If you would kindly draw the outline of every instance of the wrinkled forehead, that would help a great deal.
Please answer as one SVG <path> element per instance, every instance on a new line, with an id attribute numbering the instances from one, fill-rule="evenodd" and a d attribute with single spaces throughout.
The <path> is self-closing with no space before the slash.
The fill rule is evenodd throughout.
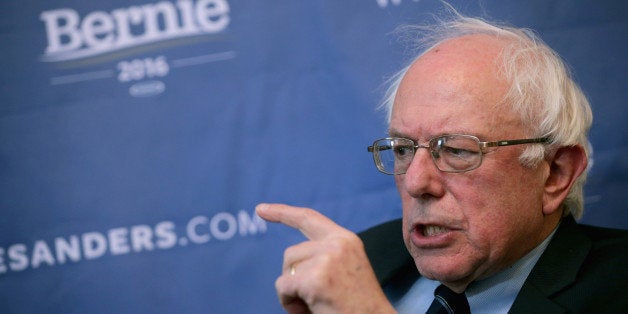
<path id="1" fill-rule="evenodd" d="M 500 88 L 508 85 L 503 75 L 502 63 L 500 58 L 509 41 L 489 35 L 479 34 L 475 35 L 468 35 L 447 40 L 427 51 L 413 63 L 401 82 L 414 82 L 418 79 L 428 80 L 458 84 L 464 83 L 469 90 L 479 94 L 501 92 Z"/>
<path id="2" fill-rule="evenodd" d="M 446 41 L 430 49 L 412 64 L 400 83 L 394 102 L 391 120 L 391 128 L 419 126 L 429 123 L 432 128 L 445 128 L 474 129 L 479 124 L 492 129 L 505 127 L 514 123 L 519 125 L 519 119 L 503 104 L 510 84 L 503 78 L 500 62 L 500 56 L 507 43 L 503 40 L 487 35 L 469 35 Z"/>

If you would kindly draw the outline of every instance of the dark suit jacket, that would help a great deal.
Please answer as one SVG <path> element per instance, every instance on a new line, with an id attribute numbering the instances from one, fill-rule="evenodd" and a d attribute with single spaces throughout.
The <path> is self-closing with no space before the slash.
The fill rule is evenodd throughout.
<path id="1" fill-rule="evenodd" d="M 577 224 L 570 216 L 563 219 L 558 230 L 528 277 L 510 309 L 510 313 L 628 313 L 628 231 L 588 226 Z M 412 259 L 405 248 L 402 237 L 401 220 L 394 220 L 359 233 L 381 286 L 386 290 L 406 291 L 415 282 L 419 275 Z"/>

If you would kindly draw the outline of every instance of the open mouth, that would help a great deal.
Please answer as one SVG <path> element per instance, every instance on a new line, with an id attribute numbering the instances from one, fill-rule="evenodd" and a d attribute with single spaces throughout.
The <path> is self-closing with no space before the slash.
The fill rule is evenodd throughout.
<path id="1" fill-rule="evenodd" d="M 456 234 L 459 230 L 451 226 L 447 226 L 427 223 L 428 224 L 416 224 L 411 232 L 411 241 L 417 248 L 424 249 L 434 249 L 446 247 L 454 242 L 456 238 Z"/>
<path id="2" fill-rule="evenodd" d="M 418 225 L 417 228 L 420 234 L 421 234 L 426 237 L 430 237 L 435 236 L 446 233 L 450 231 L 451 230 L 445 227 L 434 225 Z"/>

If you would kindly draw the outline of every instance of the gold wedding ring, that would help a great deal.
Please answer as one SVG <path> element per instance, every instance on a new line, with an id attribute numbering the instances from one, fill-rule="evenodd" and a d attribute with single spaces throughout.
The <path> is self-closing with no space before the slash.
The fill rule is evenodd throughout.
<path id="1" fill-rule="evenodd" d="M 296 272 L 296 268 L 294 264 L 293 263 L 290 267 L 290 275 L 293 276 L 294 276 Z"/>

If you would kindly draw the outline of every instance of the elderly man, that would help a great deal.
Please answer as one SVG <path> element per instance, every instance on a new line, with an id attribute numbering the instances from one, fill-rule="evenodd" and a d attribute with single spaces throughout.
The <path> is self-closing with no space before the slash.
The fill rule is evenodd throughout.
<path id="1" fill-rule="evenodd" d="M 591 111 L 587 101 L 556 54 L 533 35 L 517 29 L 492 25 L 480 20 L 457 16 L 429 30 L 425 36 L 423 52 L 393 80 L 386 102 L 389 113 L 389 136 L 374 142 L 369 148 L 380 171 L 394 176 L 403 206 L 403 219 L 378 226 L 358 236 L 342 228 L 314 210 L 277 204 L 260 204 L 256 210 L 261 217 L 299 229 L 310 240 L 286 249 L 282 274 L 275 285 L 282 304 L 289 313 L 391 313 L 398 312 L 461 313 L 620 312 L 628 310 L 625 294 L 628 287 L 627 232 L 577 225 L 573 219 L 581 216 L 583 203 L 582 189 L 588 162 L 587 132 L 591 123 Z"/>

